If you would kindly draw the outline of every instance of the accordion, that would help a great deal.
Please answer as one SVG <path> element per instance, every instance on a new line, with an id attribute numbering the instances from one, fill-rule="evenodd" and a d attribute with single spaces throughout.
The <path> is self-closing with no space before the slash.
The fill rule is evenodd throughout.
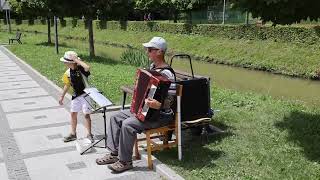
<path id="1" fill-rule="evenodd" d="M 153 109 L 148 107 L 145 103 L 145 99 L 147 98 L 151 98 L 163 103 L 163 101 L 166 97 L 171 83 L 171 81 L 160 73 L 156 71 L 152 70 L 147 70 L 139 69 L 138 68 L 137 73 L 136 81 L 134 89 L 132 102 L 131 105 L 130 112 L 136 116 L 138 120 L 143 121 L 147 120 L 146 119 L 150 120 L 158 117 L 160 110 Z"/>

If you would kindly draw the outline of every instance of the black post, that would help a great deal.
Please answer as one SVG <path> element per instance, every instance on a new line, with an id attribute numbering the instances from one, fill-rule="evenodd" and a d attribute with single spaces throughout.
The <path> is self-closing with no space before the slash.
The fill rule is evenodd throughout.
<path id="1" fill-rule="evenodd" d="M 94 57 L 95 56 L 94 43 L 93 28 L 93 22 L 91 17 L 89 17 L 85 23 L 89 23 L 86 25 L 88 25 L 89 39 L 89 49 L 90 57 Z"/>
<path id="2" fill-rule="evenodd" d="M 9 33 L 11 33 L 11 26 L 10 17 L 11 19 L 10 14 L 10 10 L 8 10 L 8 23 L 9 29 Z"/>
<path id="3" fill-rule="evenodd" d="M 55 43 L 56 53 L 59 54 L 58 43 L 58 30 L 57 25 L 58 25 L 57 21 L 57 17 L 55 16 L 54 15 L 54 20 L 55 34 Z"/>
<path id="4" fill-rule="evenodd" d="M 246 11 L 246 25 L 249 25 L 249 13 L 250 12 Z"/>
<path id="5" fill-rule="evenodd" d="M 51 44 L 51 20 L 49 16 L 47 16 L 47 21 L 48 35 L 48 44 Z"/>
<path id="6" fill-rule="evenodd" d="M 8 28 L 8 32 L 9 32 L 8 21 L 8 10 L 5 10 L 6 16 L 6 24 Z"/>

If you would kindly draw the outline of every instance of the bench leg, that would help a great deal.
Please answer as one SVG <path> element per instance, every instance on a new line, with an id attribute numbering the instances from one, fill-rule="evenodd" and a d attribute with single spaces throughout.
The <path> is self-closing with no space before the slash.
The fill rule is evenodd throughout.
<path id="1" fill-rule="evenodd" d="M 201 135 L 201 142 L 203 145 L 208 143 L 209 139 L 208 141 L 208 136 L 207 125 L 203 125 L 202 127 L 202 131 L 200 137 Z"/>
<path id="2" fill-rule="evenodd" d="M 163 138 L 163 144 L 166 145 L 168 144 L 168 132 L 169 131 L 165 132 L 162 134 Z M 169 147 L 165 148 L 168 149 L 169 149 Z"/>
<path id="3" fill-rule="evenodd" d="M 122 110 L 124 110 L 125 106 L 126 99 L 127 93 L 125 92 L 123 92 L 123 99 L 122 106 Z"/>
<path id="4" fill-rule="evenodd" d="M 153 168 L 152 158 L 151 153 L 151 144 L 150 140 L 151 142 L 150 136 L 150 132 L 146 132 L 146 136 L 147 148 L 147 157 L 148 163 L 148 167 L 151 171 Z"/>
<path id="5" fill-rule="evenodd" d="M 19 40 L 17 40 L 19 44 L 21 44 L 23 43 Z"/>

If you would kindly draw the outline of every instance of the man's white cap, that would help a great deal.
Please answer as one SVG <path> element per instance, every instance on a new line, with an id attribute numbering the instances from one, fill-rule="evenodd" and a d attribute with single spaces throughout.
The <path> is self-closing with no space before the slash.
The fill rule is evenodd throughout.
<path id="1" fill-rule="evenodd" d="M 75 63 L 73 60 L 77 58 L 78 58 L 78 56 L 76 52 L 72 51 L 66 51 L 63 57 L 60 58 L 61 63 L 62 62 L 71 63 Z"/>
<path id="2" fill-rule="evenodd" d="M 164 39 L 161 37 L 153 37 L 149 42 L 141 44 L 146 48 L 154 48 L 159 49 L 165 52 L 167 49 L 167 44 L 165 40 L 166 39 Z"/>

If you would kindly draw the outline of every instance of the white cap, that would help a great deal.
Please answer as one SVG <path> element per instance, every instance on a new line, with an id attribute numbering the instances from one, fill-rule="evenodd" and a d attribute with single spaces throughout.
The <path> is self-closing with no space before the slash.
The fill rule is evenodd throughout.
<path id="1" fill-rule="evenodd" d="M 146 48 L 154 48 L 159 49 L 165 52 L 167 48 L 167 44 L 165 40 L 166 39 L 164 39 L 161 37 L 153 37 L 149 42 L 141 44 Z"/>
<path id="2" fill-rule="evenodd" d="M 75 63 L 73 60 L 78 58 L 78 56 L 76 52 L 72 51 L 66 51 L 63 57 L 60 58 L 61 63 L 62 62 L 71 63 Z"/>

